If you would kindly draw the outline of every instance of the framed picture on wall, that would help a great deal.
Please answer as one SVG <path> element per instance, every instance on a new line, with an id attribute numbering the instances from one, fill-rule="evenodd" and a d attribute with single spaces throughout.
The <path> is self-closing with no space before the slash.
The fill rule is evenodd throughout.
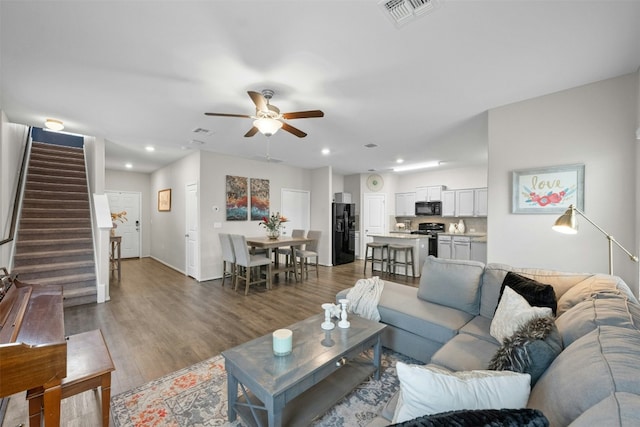
<path id="1" fill-rule="evenodd" d="M 166 189 L 158 191 L 158 211 L 170 211 L 171 209 L 171 189 Z"/>
<path id="2" fill-rule="evenodd" d="M 568 207 L 572 204 L 580 210 L 584 210 L 584 164 L 575 164 L 571 165 L 557 166 L 535 169 L 517 170 L 512 172 L 512 213 L 521 214 L 553 214 L 564 213 Z"/>

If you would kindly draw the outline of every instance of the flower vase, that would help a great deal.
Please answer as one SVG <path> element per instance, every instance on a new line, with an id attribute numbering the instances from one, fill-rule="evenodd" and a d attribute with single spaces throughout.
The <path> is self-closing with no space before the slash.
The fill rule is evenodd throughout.
<path id="1" fill-rule="evenodd" d="M 276 240 L 279 238 L 280 234 L 280 230 L 276 229 L 272 229 L 274 230 L 267 230 L 267 237 L 272 240 Z"/>

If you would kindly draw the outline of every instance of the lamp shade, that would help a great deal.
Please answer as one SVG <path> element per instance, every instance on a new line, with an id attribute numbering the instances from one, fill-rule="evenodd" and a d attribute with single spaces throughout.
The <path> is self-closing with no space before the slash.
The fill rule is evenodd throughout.
<path id="1" fill-rule="evenodd" d="M 263 135 L 269 137 L 276 133 L 284 125 L 281 121 L 275 119 L 269 118 L 261 118 L 254 121 L 253 124 Z"/>
<path id="2" fill-rule="evenodd" d="M 574 206 L 572 205 L 557 219 L 552 227 L 553 230 L 559 232 L 566 234 L 577 234 L 577 224 Z"/>

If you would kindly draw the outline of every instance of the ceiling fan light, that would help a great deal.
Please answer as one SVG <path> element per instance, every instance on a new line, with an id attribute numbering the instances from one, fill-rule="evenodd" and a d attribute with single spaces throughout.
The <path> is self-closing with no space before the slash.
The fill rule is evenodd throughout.
<path id="1" fill-rule="evenodd" d="M 51 130 L 58 131 L 64 130 L 64 126 L 62 121 L 49 118 L 45 120 L 45 127 Z"/>
<path id="2" fill-rule="evenodd" d="M 263 135 L 269 137 L 276 133 L 284 124 L 280 121 L 275 119 L 267 118 L 261 118 L 254 121 L 253 124 Z"/>

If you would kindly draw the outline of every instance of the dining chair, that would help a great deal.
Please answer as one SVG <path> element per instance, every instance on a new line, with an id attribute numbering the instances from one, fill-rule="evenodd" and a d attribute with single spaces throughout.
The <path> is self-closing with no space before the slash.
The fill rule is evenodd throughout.
<path id="1" fill-rule="evenodd" d="M 276 255 L 277 256 L 281 255 L 285 255 L 285 267 L 291 267 L 293 263 L 292 253 L 290 248 L 278 248 Z M 293 229 L 291 235 L 292 238 L 301 237 L 305 237 L 305 230 L 301 229 Z"/>
<path id="2" fill-rule="evenodd" d="M 306 244 L 304 249 L 296 249 L 295 254 L 299 260 L 300 268 L 300 277 L 308 278 L 309 268 L 309 261 L 311 258 L 315 258 L 315 266 L 316 276 L 319 277 L 318 270 L 318 254 L 317 249 L 319 240 L 321 236 L 321 231 L 311 230 L 307 233 L 307 238 L 311 240 L 311 242 Z"/>
<path id="3" fill-rule="evenodd" d="M 221 245 L 222 252 L 223 266 L 222 285 L 224 288 L 225 278 L 230 277 L 232 281 L 232 287 L 235 283 L 237 270 L 235 256 L 231 240 L 230 234 L 226 233 L 219 233 L 219 237 Z M 230 267 L 230 271 L 226 271 L 228 266 Z"/>
<path id="4" fill-rule="evenodd" d="M 245 295 L 247 295 L 250 285 L 256 284 L 264 282 L 267 289 L 271 289 L 271 259 L 262 255 L 254 255 L 250 254 L 249 249 L 247 245 L 245 235 L 231 234 L 231 240 L 234 251 L 237 269 L 235 287 L 236 292 L 241 278 L 245 281 Z M 262 279 L 260 266 L 266 266 L 266 277 Z M 252 270 L 257 270 L 256 275 L 252 278 Z M 238 267 L 244 267 L 243 269 Z"/>

